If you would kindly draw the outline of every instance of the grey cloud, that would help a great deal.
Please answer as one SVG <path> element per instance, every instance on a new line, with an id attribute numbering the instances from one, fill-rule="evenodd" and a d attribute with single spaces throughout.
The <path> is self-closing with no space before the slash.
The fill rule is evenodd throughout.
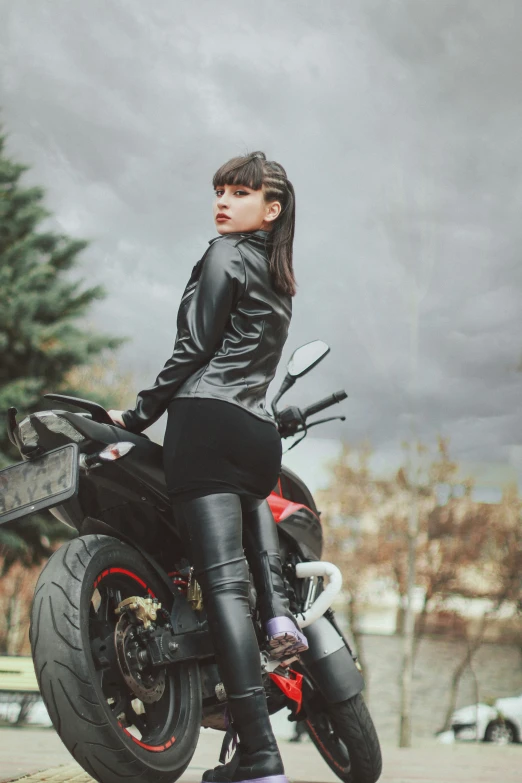
<path id="1" fill-rule="evenodd" d="M 284 362 L 297 345 L 318 336 L 332 345 L 331 355 L 288 395 L 288 401 L 305 404 L 345 386 L 351 397 L 341 407 L 348 420 L 313 431 L 327 438 L 368 439 L 383 453 L 394 449 L 411 430 L 412 297 L 417 291 L 419 311 L 417 401 L 420 436 L 433 439 L 438 431 L 451 435 L 456 454 L 474 460 L 508 459 L 522 432 L 519 365 L 522 343 L 520 240 L 522 95 L 519 86 L 522 7 L 516 3 L 359 0 L 328 2 L 201 3 L 185 5 L 160 0 L 146 6 L 137 0 L 46 3 L 0 0 L 0 13 L 6 22 L 0 34 L 0 104 L 12 154 L 33 166 L 27 180 L 45 185 L 56 225 L 73 234 L 93 238 L 80 273 L 107 286 L 110 296 L 94 308 L 89 320 L 106 325 L 109 316 L 117 332 L 133 338 L 121 353 L 122 366 L 135 370 L 137 389 L 151 383 L 172 349 L 178 300 L 191 269 L 215 232 L 210 216 L 211 176 L 224 159 L 248 149 L 262 149 L 285 165 L 299 199 L 294 261 L 299 285 L 289 339 L 273 391 L 282 377 Z"/>

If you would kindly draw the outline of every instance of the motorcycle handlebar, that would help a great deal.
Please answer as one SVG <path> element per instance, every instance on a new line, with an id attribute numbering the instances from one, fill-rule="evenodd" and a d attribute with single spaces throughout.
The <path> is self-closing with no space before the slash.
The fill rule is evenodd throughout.
<path id="1" fill-rule="evenodd" d="M 327 408 L 336 403 L 340 402 L 348 397 L 347 393 L 343 390 L 341 390 L 303 409 L 302 410 L 302 415 L 304 419 Z"/>

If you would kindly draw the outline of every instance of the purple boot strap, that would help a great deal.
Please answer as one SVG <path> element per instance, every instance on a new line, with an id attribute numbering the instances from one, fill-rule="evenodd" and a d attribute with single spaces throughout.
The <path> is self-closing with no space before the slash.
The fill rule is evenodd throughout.
<path id="1" fill-rule="evenodd" d="M 290 652 L 295 653 L 303 652 L 308 649 L 308 643 L 305 635 L 299 630 L 291 619 L 285 616 L 281 616 L 270 619 L 266 624 L 266 629 L 271 650 L 272 657 L 276 658 L 281 657 Z"/>
<path id="2" fill-rule="evenodd" d="M 274 775 L 263 777 L 250 779 L 243 781 L 238 781 L 235 783 L 289 783 L 288 778 L 284 775 Z"/>
<path id="3" fill-rule="evenodd" d="M 234 783 L 289 783 L 288 778 L 284 775 L 273 775 L 269 776 L 256 778 L 245 779 L 244 781 L 234 781 Z M 204 783 L 204 781 L 201 782 Z"/>

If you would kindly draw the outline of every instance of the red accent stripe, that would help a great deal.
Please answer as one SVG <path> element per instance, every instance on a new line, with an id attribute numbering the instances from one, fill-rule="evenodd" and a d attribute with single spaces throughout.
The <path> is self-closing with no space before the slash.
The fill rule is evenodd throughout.
<path id="1" fill-rule="evenodd" d="M 178 571 L 171 571 L 173 572 L 168 572 L 168 576 L 171 577 L 172 581 L 176 584 L 183 584 L 187 586 L 188 586 L 188 578 L 186 577 Z"/>
<path id="2" fill-rule="evenodd" d="M 330 753 L 326 748 L 321 740 L 318 735 L 315 729 L 308 719 L 306 723 L 316 739 L 325 754 L 337 768 L 343 772 L 345 772 L 348 767 L 343 767 L 339 765 Z"/>
<path id="3" fill-rule="evenodd" d="M 96 579 L 94 583 L 95 590 L 99 584 L 102 580 L 104 578 L 110 574 L 116 573 L 120 573 L 130 577 L 138 583 L 142 587 L 147 590 L 148 593 L 151 598 L 155 598 L 157 596 L 155 594 L 142 579 L 132 572 L 126 569 L 116 567 L 110 568 L 102 572 Z"/>
<path id="4" fill-rule="evenodd" d="M 167 742 L 161 745 L 154 746 L 142 742 L 132 735 L 126 728 L 122 727 L 124 732 L 138 745 L 143 748 L 149 751 L 154 752 L 162 752 L 168 749 L 173 745 L 176 740 L 175 736 L 171 737 Z"/>
<path id="5" fill-rule="evenodd" d="M 121 573 L 131 577 L 140 584 L 143 588 L 147 589 L 147 585 L 143 580 L 133 573 L 126 569 L 116 567 L 109 569 L 111 573 Z"/>
<path id="6" fill-rule="evenodd" d="M 94 586 L 94 588 L 96 588 L 102 579 L 109 574 L 109 569 L 107 569 L 99 575 L 95 581 Z"/>

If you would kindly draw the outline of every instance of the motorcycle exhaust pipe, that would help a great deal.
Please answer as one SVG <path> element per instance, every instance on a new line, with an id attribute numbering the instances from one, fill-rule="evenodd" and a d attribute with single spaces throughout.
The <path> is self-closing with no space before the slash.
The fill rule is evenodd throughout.
<path id="1" fill-rule="evenodd" d="M 322 616 L 329 609 L 342 587 L 342 575 L 338 567 L 329 562 L 319 561 L 314 561 L 310 562 L 304 562 L 296 564 L 296 576 L 299 578 L 322 577 L 327 577 L 329 581 L 325 589 L 312 604 L 302 613 L 296 618 L 300 628 L 304 628 L 310 625 Z"/>
<path id="2" fill-rule="evenodd" d="M 364 680 L 353 656 L 344 639 L 335 627 L 324 615 L 342 588 L 342 576 L 340 570 L 332 563 L 317 561 L 296 564 L 296 574 L 298 578 L 328 577 L 329 581 L 325 589 L 301 615 L 296 617 L 299 626 L 303 628 L 309 644 L 309 649 L 300 655 L 300 660 L 328 703 L 335 704 L 351 698 L 362 691 L 364 687 Z"/>

